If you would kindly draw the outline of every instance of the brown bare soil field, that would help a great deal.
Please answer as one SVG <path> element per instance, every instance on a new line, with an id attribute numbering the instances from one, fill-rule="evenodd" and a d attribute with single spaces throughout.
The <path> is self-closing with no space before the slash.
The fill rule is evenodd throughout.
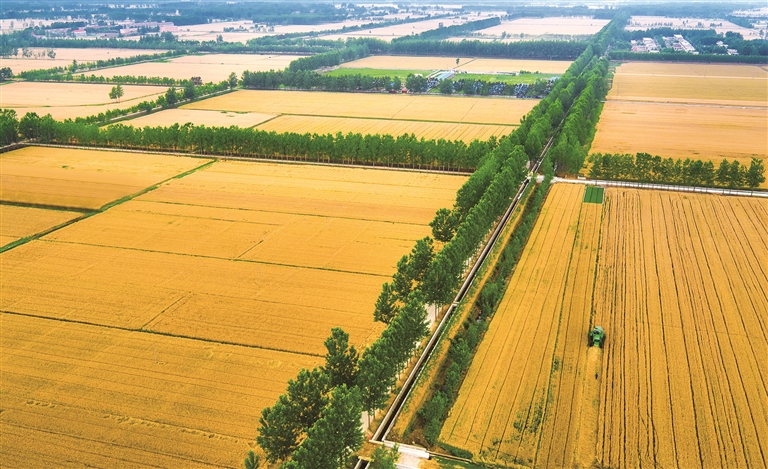
<path id="1" fill-rule="evenodd" d="M 284 70 L 290 62 L 303 56 L 291 55 L 225 54 L 206 54 L 179 57 L 162 62 L 148 62 L 117 67 L 87 73 L 87 75 L 95 74 L 99 76 L 111 77 L 123 75 L 154 77 L 164 77 L 178 79 L 189 79 L 194 76 L 200 76 L 204 82 L 220 82 L 227 79 L 232 71 L 240 78 L 244 70 L 254 71 Z"/>
<path id="2" fill-rule="evenodd" d="M 437 122 L 422 122 L 379 119 L 367 119 L 303 116 L 281 116 L 256 127 L 261 130 L 279 132 L 316 133 L 321 134 L 341 132 L 345 134 L 349 133 L 374 134 L 389 134 L 395 137 L 404 134 L 413 134 L 420 138 L 460 140 L 468 143 L 475 139 L 486 140 L 491 136 L 500 136 L 509 134 L 515 127 L 511 126 L 466 124 Z"/>
<path id="3" fill-rule="evenodd" d="M 0 204 L 0 247 L 4 246 L 19 239 L 34 235 L 78 217 L 82 215 L 80 213 L 60 210 L 50 210 L 38 208 Z"/>
<path id="4" fill-rule="evenodd" d="M 607 340 L 603 359 L 596 460 L 598 466 L 611 467 L 766 467 L 768 442 L 768 324 L 765 314 L 768 309 L 768 228 L 768 202 L 757 199 L 611 189 L 607 191 L 595 300 L 595 323 L 606 327 Z"/>
<path id="5" fill-rule="evenodd" d="M 3 378 L 2 382 L 0 427 L 3 437 L 0 453 L 4 467 L 29 467 L 31 458 L 38 464 L 60 467 L 171 467 L 180 463 L 193 468 L 238 467 L 253 440 L 260 410 L 274 402 L 276 396 L 284 391 L 288 379 L 295 377 L 299 370 L 320 365 L 323 360 L 317 357 L 179 338 L 3 313 L 0 340 Z"/>
<path id="6" fill-rule="evenodd" d="M 499 25 L 493 27 L 475 31 L 472 36 L 481 36 L 496 37 L 500 38 L 503 32 L 506 32 L 508 36 L 519 36 L 523 34 L 527 36 L 558 35 L 591 35 L 596 33 L 604 26 L 608 23 L 608 20 L 596 19 L 588 17 L 547 17 L 545 18 L 520 18 L 509 21 L 504 21 Z"/>
<path id="7" fill-rule="evenodd" d="M 481 344 L 441 434 L 441 441 L 472 452 L 477 461 L 516 467 L 599 467 L 632 468 L 646 466 L 676 468 L 765 467 L 768 442 L 768 323 L 763 313 L 768 310 L 768 200 L 616 189 L 606 190 L 605 205 L 580 203 L 584 187 L 554 186 L 499 308 Z M 602 325 L 608 334 L 605 349 L 586 348 L 586 332 L 594 325 Z"/>
<path id="8" fill-rule="evenodd" d="M 203 159 L 147 154 L 38 147 L 27 147 L 0 155 L 0 200 L 8 202 L 86 209 L 97 209 L 110 202 L 138 192 L 152 185 L 204 164 L 208 161 Z"/>
<path id="9" fill-rule="evenodd" d="M 601 205 L 580 203 L 584 187 L 576 185 L 555 185 L 503 299 L 479 348 L 442 432 L 441 441 L 472 452 L 477 460 L 497 464 L 513 463 L 545 467 L 570 467 L 572 458 L 568 451 L 572 451 L 577 438 L 580 405 L 584 399 L 580 394 L 581 374 L 586 358 L 585 334 L 588 329 L 591 301 L 583 292 L 592 290 L 600 224 Z"/>
<path id="10" fill-rule="evenodd" d="M 736 107 L 720 107 L 608 101 L 604 106 L 590 152 L 615 153 L 628 153 L 645 152 L 667 158 L 687 158 L 709 160 L 718 162 L 724 158 L 737 160 L 748 165 L 751 157 L 768 158 L 768 127 L 766 123 L 768 111 L 764 109 L 747 109 Z"/>
<path id="11" fill-rule="evenodd" d="M 466 177 L 415 172 L 220 161 L 189 174 L 177 167 L 178 176 L 143 194 L 0 254 L 3 274 L 0 278 L 0 352 L 3 374 L 0 396 L 1 459 L 9 464 L 27 460 L 30 444 L 41 461 L 66 459 L 67 464 L 115 467 L 158 467 L 180 460 L 190 467 L 237 467 L 253 440 L 260 410 L 273 402 L 300 369 L 320 365 L 325 350 L 322 344 L 332 327 L 343 326 L 358 347 L 373 342 L 383 328 L 372 320 L 371 310 L 383 282 L 393 273 L 396 260 L 431 230 L 428 225 L 438 207 L 448 206 Z M 108 176 L 118 180 L 117 169 L 124 169 L 128 180 L 138 180 L 128 161 L 134 161 L 151 187 L 154 157 L 177 164 L 189 158 L 122 153 L 125 157 Z M 73 170 L 97 172 L 116 153 L 70 150 Z M 37 161 L 32 152 L 29 165 L 60 167 L 62 173 L 48 173 L 49 181 L 67 173 L 61 160 Z M 188 159 L 203 165 L 207 160 Z"/>
<path id="12" fill-rule="evenodd" d="M 272 119 L 277 116 L 272 114 L 252 113 L 242 113 L 185 109 L 169 109 L 143 116 L 127 121 L 122 121 L 121 124 L 137 127 L 171 126 L 175 123 L 182 125 L 188 122 L 198 125 L 226 127 L 235 126 L 246 128 L 255 126 L 267 120 Z"/>
<path id="13" fill-rule="evenodd" d="M 538 102 L 535 100 L 471 97 L 464 98 L 422 95 L 343 93 L 335 93 L 296 91 L 269 91 L 243 90 L 185 105 L 182 109 L 193 109 L 302 115 L 337 117 L 371 118 L 403 120 L 430 120 L 446 122 L 517 125 L 522 117 Z"/>

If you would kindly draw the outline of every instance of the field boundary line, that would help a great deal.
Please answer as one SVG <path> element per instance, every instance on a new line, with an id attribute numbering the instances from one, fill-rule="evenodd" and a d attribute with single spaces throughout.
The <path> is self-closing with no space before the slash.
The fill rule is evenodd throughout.
<path id="1" fill-rule="evenodd" d="M 51 243 L 55 243 L 117 249 L 150 253 L 199 258 L 232 262 L 238 262 L 277 266 L 291 268 L 312 270 L 316 270 L 355 275 L 363 275 L 386 278 L 391 277 L 387 275 L 327 268 L 286 264 L 248 259 L 219 257 L 199 254 L 190 254 L 139 248 L 98 244 L 53 239 L 51 240 L 46 239 L 40 241 Z"/>
<path id="2" fill-rule="evenodd" d="M 82 220 L 86 219 L 98 214 L 102 213 L 111 208 L 133 199 L 153 190 L 174 179 L 181 178 L 214 164 L 218 160 L 209 158 L 210 161 L 189 170 L 173 176 L 149 186 L 135 193 L 127 195 L 106 204 L 95 210 L 90 210 L 82 215 L 66 222 L 33 235 L 22 238 L 0 248 L 0 253 L 2 253 L 31 241 L 40 239 L 44 236 Z"/>
<path id="3" fill-rule="evenodd" d="M 663 105 L 672 106 L 695 107 L 720 108 L 726 109 L 730 108 L 763 110 L 768 109 L 768 106 L 756 104 L 727 104 L 714 100 L 710 103 L 696 102 L 688 102 L 682 101 L 678 102 L 672 101 L 659 101 L 636 99 L 608 98 L 601 101 L 603 103 L 625 103 L 651 105 Z"/>
<path id="4" fill-rule="evenodd" d="M 240 207 L 231 207 L 202 204 L 197 204 L 157 200 L 141 200 L 144 202 L 160 204 L 177 205 L 189 207 L 199 207 L 242 211 L 271 213 L 311 217 L 361 221 L 413 226 L 429 226 L 425 224 L 387 220 L 369 219 L 365 218 L 347 217 L 335 215 L 329 215 L 306 213 L 292 212 L 275 210 L 255 209 Z M 276 226 L 276 224 L 261 223 L 255 222 L 246 222 L 249 223 Z M 207 217 L 197 217 L 195 218 L 212 219 Z"/>
<path id="5" fill-rule="evenodd" d="M 237 342 L 217 340 L 200 337 L 178 334 L 146 329 L 103 324 L 87 321 L 73 319 L 52 317 L 6 310 L 2 309 L 0 314 L 6 314 L 10 315 L 34 318 L 38 319 L 97 327 L 128 332 L 149 334 L 188 340 L 241 347 L 253 349 L 266 350 L 319 358 L 323 358 L 324 355 L 309 352 L 305 352 L 269 347 Z"/>
<path id="6" fill-rule="evenodd" d="M 283 113 L 270 119 L 259 123 L 253 127 L 259 126 L 274 119 L 287 116 L 304 117 L 330 118 L 343 119 L 371 120 L 393 122 L 416 122 L 431 123 L 450 124 L 467 125 L 490 126 L 519 127 L 519 124 L 495 123 L 466 122 L 462 121 L 454 121 L 415 119 L 376 117 L 364 117 L 333 115 L 309 114 L 287 113 Z M 239 111 L 223 110 L 222 112 L 237 112 Z M 199 109 L 188 108 L 191 110 L 201 110 Z M 469 113 L 474 106 L 473 106 L 467 113 Z"/>

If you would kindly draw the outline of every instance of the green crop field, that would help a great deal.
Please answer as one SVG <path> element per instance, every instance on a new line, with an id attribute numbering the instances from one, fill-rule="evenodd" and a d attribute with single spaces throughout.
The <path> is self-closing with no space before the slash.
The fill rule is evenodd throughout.
<path id="1" fill-rule="evenodd" d="M 365 75 L 376 77 L 383 77 L 388 76 L 393 78 L 396 77 L 400 77 L 403 81 L 410 74 L 420 74 L 426 76 L 432 73 L 435 70 L 403 70 L 383 69 L 361 68 L 338 68 L 338 69 L 328 72 L 327 75 L 332 76 Z"/>
<path id="2" fill-rule="evenodd" d="M 588 203 L 602 204 L 604 195 L 604 188 L 588 186 L 586 186 L 584 195 L 583 202 Z"/>

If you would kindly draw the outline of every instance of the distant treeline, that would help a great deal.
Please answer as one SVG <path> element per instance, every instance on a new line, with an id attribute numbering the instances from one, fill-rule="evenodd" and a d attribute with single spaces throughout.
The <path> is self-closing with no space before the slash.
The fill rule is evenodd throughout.
<path id="1" fill-rule="evenodd" d="M 393 39 L 392 42 L 398 42 L 417 39 L 418 40 L 439 40 L 471 32 L 496 26 L 501 24 L 501 20 L 498 16 L 469 22 L 462 24 L 449 26 L 425 31 L 414 36 L 405 36 Z"/>
<path id="2" fill-rule="evenodd" d="M 714 162 L 700 160 L 664 158 L 646 153 L 628 154 L 608 154 L 596 153 L 589 156 L 592 165 L 588 176 L 593 179 L 615 180 L 690 186 L 739 188 L 758 188 L 765 180 L 765 169 L 763 160 L 753 157 L 748 168 L 735 160 L 729 162 L 724 158 L 716 168 Z"/>
<path id="3" fill-rule="evenodd" d="M 371 54 L 382 54 L 432 56 L 506 58 L 529 59 L 564 60 L 573 60 L 583 51 L 588 43 L 580 41 L 525 41 L 504 43 L 500 42 L 489 42 L 474 40 L 463 40 L 459 42 L 422 39 L 411 39 L 389 42 L 367 38 L 350 39 L 347 44 L 365 44 Z"/>
<path id="4" fill-rule="evenodd" d="M 66 81 L 73 81 L 72 74 L 83 72 L 96 68 L 101 68 L 126 65 L 147 61 L 152 61 L 175 57 L 181 55 L 175 51 L 169 51 L 164 53 L 139 55 L 125 58 L 119 57 L 91 62 L 78 62 L 75 60 L 69 65 L 65 67 L 54 67 L 46 69 L 39 69 L 20 72 L 17 77 L 30 81 L 57 80 L 62 79 L 62 74 L 67 73 L 71 76 Z M 40 60 L 41 65 L 45 63 L 45 60 Z"/>

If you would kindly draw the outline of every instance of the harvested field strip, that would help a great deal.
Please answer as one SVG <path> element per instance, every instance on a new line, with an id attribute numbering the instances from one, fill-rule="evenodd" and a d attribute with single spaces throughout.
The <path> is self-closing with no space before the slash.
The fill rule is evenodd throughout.
<path id="1" fill-rule="evenodd" d="M 768 444 L 768 358 L 768 326 L 763 312 L 768 311 L 768 289 L 766 232 L 766 202 L 761 200 L 611 189 L 608 193 L 595 301 L 595 323 L 604 325 L 609 335 L 604 359 L 597 461 L 601 466 L 636 467 L 647 464 L 668 467 L 765 467 Z"/>
<path id="2" fill-rule="evenodd" d="M 589 354 L 599 353 L 597 348 L 587 349 L 585 334 L 591 327 L 592 299 L 595 283 L 601 224 L 602 206 L 586 202 L 581 208 L 578 231 L 574 242 L 563 298 L 558 332 L 553 358 L 553 366 L 547 393 L 549 398 L 540 433 L 535 461 L 536 467 L 588 467 L 594 459 L 594 447 L 596 440 L 600 380 L 592 371 L 599 362 Z"/>
<path id="3" fill-rule="evenodd" d="M 0 155 L 2 170 L 0 174 L 0 201 L 14 203 L 96 210 L 111 202 L 144 189 L 179 174 L 193 169 L 210 160 L 138 153 L 38 147 L 27 147 Z"/>
<path id="4" fill-rule="evenodd" d="M 624 63 L 617 69 L 617 73 L 629 75 L 641 75 L 686 76 L 704 77 L 721 76 L 735 78 L 741 78 L 768 79 L 768 70 L 764 67 L 758 65 L 736 64 L 715 64 L 693 63 L 644 62 L 632 62 Z"/>
<path id="5" fill-rule="evenodd" d="M 418 137 L 429 139 L 436 139 L 461 140 L 468 143 L 475 139 L 485 141 L 491 136 L 499 137 L 510 133 L 515 127 L 506 125 L 487 125 L 465 124 L 438 122 L 385 120 L 379 119 L 362 119 L 327 117 L 285 115 L 256 126 L 259 130 L 279 132 L 314 133 L 323 134 L 340 132 L 344 134 L 350 133 L 373 134 L 388 134 L 396 137 L 405 134 L 414 134 Z"/>
<path id="6" fill-rule="evenodd" d="M 61 225 L 82 215 L 81 213 L 68 211 L 54 210 L 48 210 L 39 208 L 0 204 L 0 248 L 5 246 L 20 239 L 28 237 Z"/>
<path id="7" fill-rule="evenodd" d="M 243 90 L 188 104 L 181 109 L 192 109 L 245 112 L 336 117 L 411 120 L 431 119 L 442 122 L 475 123 L 502 125 L 515 125 L 537 104 L 538 100 L 506 98 L 472 97 L 453 97 L 424 95 L 368 93 L 339 93 L 300 91 L 279 91 Z"/>
<path id="8" fill-rule="evenodd" d="M 12 315 L 1 314 L 3 333 L 1 337 L 3 380 L 0 421 L 4 439 L 0 452 L 5 463 L 16 460 L 28 465 L 29 454 L 18 451 L 37 441 L 35 457 L 59 459 L 58 467 L 69 467 L 68 461 L 98 465 L 167 467 L 181 460 L 191 467 L 239 467 L 241 457 L 253 437 L 253 422 L 257 420 L 261 408 L 272 403 L 275 395 L 283 390 L 288 379 L 294 377 L 300 368 L 320 365 L 321 359 L 289 354 L 101 328 Z"/>
<path id="9" fill-rule="evenodd" d="M 453 446 L 469 450 L 479 459 L 488 462 L 534 461 L 548 398 L 548 385 L 552 368 L 563 290 L 570 258 L 556 254 L 572 248 L 575 239 L 582 188 L 556 184 L 533 232 L 529 243 L 489 329 L 477 352 L 460 392 L 441 434 L 441 440 Z"/>

